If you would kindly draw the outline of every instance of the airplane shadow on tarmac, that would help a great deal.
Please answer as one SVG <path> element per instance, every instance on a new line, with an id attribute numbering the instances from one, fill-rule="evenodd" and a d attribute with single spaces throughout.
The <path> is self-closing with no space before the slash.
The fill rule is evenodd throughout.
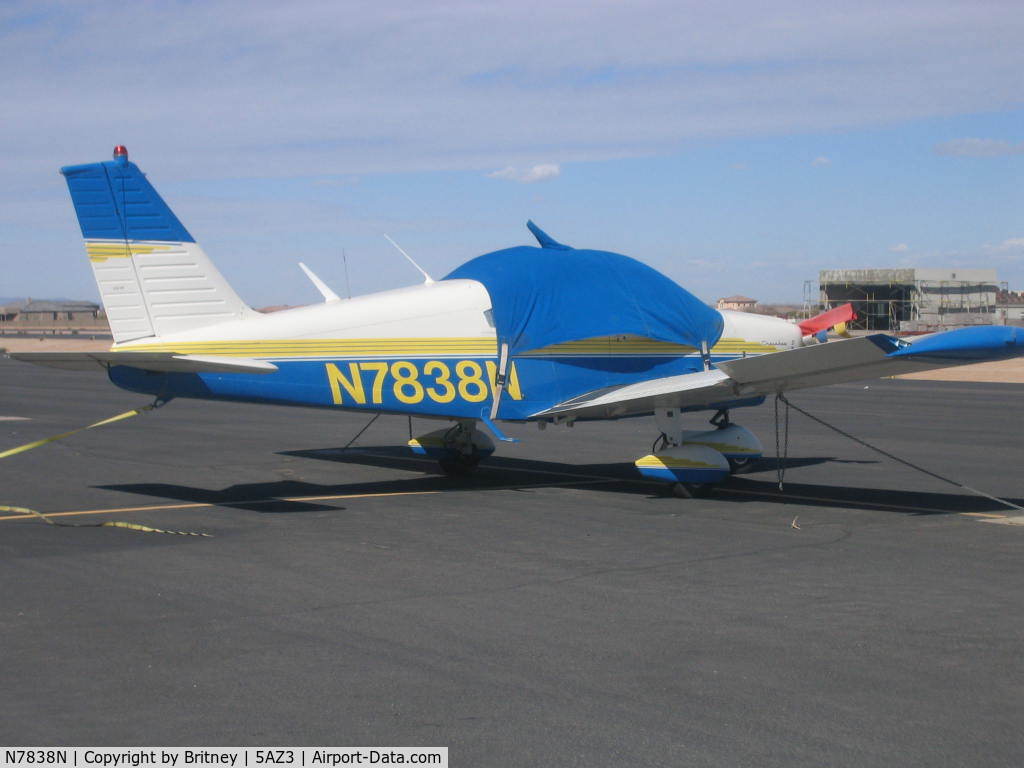
<path id="1" fill-rule="evenodd" d="M 449 477 L 437 474 L 437 463 L 424 457 L 408 456 L 406 448 L 387 447 L 332 448 L 283 451 L 281 455 L 429 474 L 381 481 L 324 485 L 295 480 L 233 485 L 217 490 L 165 483 L 106 485 L 101 488 L 191 503 L 202 503 L 268 513 L 294 513 L 339 510 L 343 498 L 376 495 L 515 490 L 553 486 L 611 492 L 684 505 L 688 502 L 671 496 L 666 485 L 637 479 L 628 463 L 578 464 L 499 457 L 488 458 L 470 477 Z M 929 515 L 1002 511 L 1006 508 L 988 499 L 963 493 L 928 493 L 878 488 L 836 486 L 786 482 L 784 491 L 778 491 L 774 460 L 767 458 L 752 469 L 759 476 L 735 475 L 714 489 L 708 500 L 735 503 L 779 503 L 791 506 L 845 509 L 868 509 L 915 515 Z M 831 462 L 850 464 L 874 464 L 878 462 L 840 460 L 829 457 L 792 457 L 787 460 L 787 469 Z M 341 497 L 336 499 L 317 499 L 326 496 Z M 1008 499 L 1020 505 L 1021 499 Z"/>

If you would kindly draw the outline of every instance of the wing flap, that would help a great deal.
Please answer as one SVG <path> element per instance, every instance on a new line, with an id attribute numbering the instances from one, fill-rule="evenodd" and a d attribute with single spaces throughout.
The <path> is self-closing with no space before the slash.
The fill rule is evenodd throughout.
<path id="1" fill-rule="evenodd" d="M 119 365 L 159 372 L 210 373 L 270 373 L 277 370 L 277 366 L 262 360 L 219 356 L 189 355 L 177 355 L 172 353 L 135 352 L 119 351 L 115 352 L 20 352 L 8 353 L 11 358 L 43 366 L 72 370 L 94 370 Z"/>
<path id="2" fill-rule="evenodd" d="M 546 410 L 536 413 L 534 417 L 615 418 L 652 412 L 658 408 L 679 408 L 695 405 L 702 405 L 722 400 L 735 399 L 734 382 L 723 371 L 712 370 L 703 372 L 652 379 L 634 384 L 594 391 L 563 402 Z"/>

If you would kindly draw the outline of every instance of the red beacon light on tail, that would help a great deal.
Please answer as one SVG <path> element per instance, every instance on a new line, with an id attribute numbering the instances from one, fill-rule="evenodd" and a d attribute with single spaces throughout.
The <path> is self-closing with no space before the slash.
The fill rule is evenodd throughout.
<path id="1" fill-rule="evenodd" d="M 115 145 L 113 152 L 113 159 L 122 163 L 127 162 L 128 156 L 127 148 L 123 145 Z"/>

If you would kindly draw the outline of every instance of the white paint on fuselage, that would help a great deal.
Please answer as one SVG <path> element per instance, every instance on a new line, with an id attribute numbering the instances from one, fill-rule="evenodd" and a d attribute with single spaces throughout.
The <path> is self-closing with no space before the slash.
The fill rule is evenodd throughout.
<path id="1" fill-rule="evenodd" d="M 475 280 L 456 279 L 390 290 L 339 301 L 332 301 L 265 314 L 253 313 L 244 318 L 158 337 L 150 337 L 117 345 L 118 350 L 157 344 L 221 341 L 249 341 L 299 339 L 414 339 L 479 338 L 483 340 L 496 340 L 496 332 L 487 317 L 492 302 L 485 287 Z M 722 337 L 773 346 L 779 351 L 801 346 L 801 331 L 796 325 L 783 319 L 729 310 L 720 310 L 724 323 Z"/>
<path id="2" fill-rule="evenodd" d="M 722 338 L 739 338 L 749 342 L 754 342 L 774 346 L 778 351 L 800 347 L 802 343 L 802 332 L 797 325 L 781 318 L 729 310 L 719 310 L 724 320 Z"/>
<path id="3" fill-rule="evenodd" d="M 241 340 L 322 339 L 467 338 L 496 339 L 496 333 L 484 313 L 492 307 L 490 297 L 482 284 L 473 280 L 449 280 L 380 292 L 344 300 L 328 302 L 265 314 L 255 313 L 242 320 L 229 321 L 185 332 L 141 339 L 117 346 L 122 349 L 159 343 Z"/>

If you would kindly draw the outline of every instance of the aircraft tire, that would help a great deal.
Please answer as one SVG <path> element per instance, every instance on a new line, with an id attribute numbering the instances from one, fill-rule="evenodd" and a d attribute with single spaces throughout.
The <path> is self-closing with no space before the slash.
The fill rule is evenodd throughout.
<path id="1" fill-rule="evenodd" d="M 751 471 L 757 460 L 747 457 L 742 458 L 728 458 L 731 474 L 740 474 Z"/>

